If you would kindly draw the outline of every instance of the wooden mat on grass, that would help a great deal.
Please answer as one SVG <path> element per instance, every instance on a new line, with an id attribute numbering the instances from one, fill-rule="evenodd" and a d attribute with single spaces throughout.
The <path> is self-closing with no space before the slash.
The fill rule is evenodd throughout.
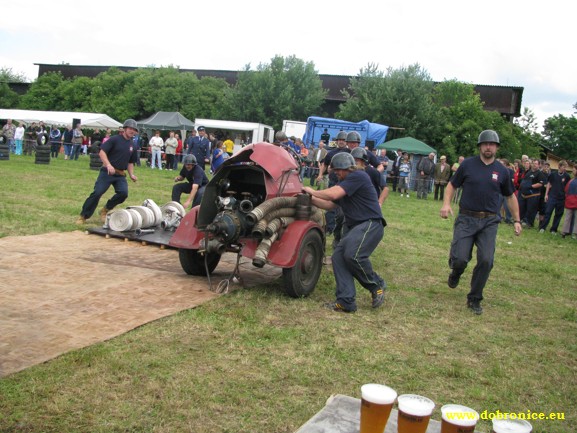
<path id="1" fill-rule="evenodd" d="M 0 377 L 22 370 L 28 367 L 51 359 L 65 352 L 112 338 L 146 323 L 201 304 L 218 296 L 209 290 L 207 278 L 187 276 L 181 268 L 176 250 L 142 245 L 138 242 L 131 242 L 78 232 L 70 232 L 21 237 L 7 237 L 0 240 Z M 241 275 L 246 286 L 267 282 L 278 278 L 281 269 L 266 266 L 262 269 L 254 268 L 247 259 L 242 259 Z M 234 254 L 225 254 L 213 275 L 213 285 L 230 276 L 236 259 Z"/>

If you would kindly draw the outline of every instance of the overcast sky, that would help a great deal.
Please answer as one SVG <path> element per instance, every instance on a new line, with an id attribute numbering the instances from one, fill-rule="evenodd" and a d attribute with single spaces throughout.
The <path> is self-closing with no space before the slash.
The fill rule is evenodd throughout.
<path id="1" fill-rule="evenodd" d="M 540 125 L 548 117 L 558 114 L 573 115 L 572 105 L 577 102 L 577 57 L 575 53 L 575 30 L 576 4 L 568 0 L 553 0 L 538 3 L 515 0 L 487 0 L 480 2 L 459 0 L 317 1 L 313 0 L 271 1 L 252 0 L 136 2 L 111 1 L 29 0 L 25 2 L 5 2 L 0 10 L 0 67 L 7 67 L 34 80 L 39 70 L 33 63 L 85 65 L 146 66 L 175 66 L 188 69 L 238 70 L 249 64 L 269 63 L 275 55 L 294 56 L 314 64 L 320 74 L 356 75 L 371 62 L 382 71 L 418 63 L 437 81 L 452 79 L 475 84 L 524 87 L 522 106 L 534 110 Z"/>

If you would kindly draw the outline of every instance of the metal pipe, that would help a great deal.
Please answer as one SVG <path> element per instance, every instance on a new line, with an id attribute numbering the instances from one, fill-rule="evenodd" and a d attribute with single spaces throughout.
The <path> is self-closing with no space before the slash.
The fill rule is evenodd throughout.
<path id="1" fill-rule="evenodd" d="M 155 229 L 145 229 L 139 228 L 135 230 L 135 234 L 138 236 L 142 235 L 143 234 L 150 234 L 155 232 Z"/>

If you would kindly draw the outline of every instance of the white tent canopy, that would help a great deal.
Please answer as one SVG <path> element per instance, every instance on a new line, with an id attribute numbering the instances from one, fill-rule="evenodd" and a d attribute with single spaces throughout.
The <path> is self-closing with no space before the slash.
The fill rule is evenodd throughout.
<path id="1" fill-rule="evenodd" d="M 38 122 L 42 121 L 48 126 L 54 125 L 59 127 L 62 126 L 72 125 L 74 119 L 80 119 L 82 127 L 87 128 L 107 128 L 116 129 L 123 125 L 105 114 L 97 113 L 69 112 L 45 111 L 20 110 L 12 109 L 0 109 L 0 119 L 10 119 L 29 124 L 33 122 Z"/>

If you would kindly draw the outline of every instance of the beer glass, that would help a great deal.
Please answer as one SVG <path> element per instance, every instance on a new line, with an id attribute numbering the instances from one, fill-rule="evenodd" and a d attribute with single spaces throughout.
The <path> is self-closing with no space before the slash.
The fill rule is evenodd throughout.
<path id="1" fill-rule="evenodd" d="M 479 414 L 474 410 L 465 406 L 454 404 L 443 405 L 441 409 L 442 416 L 441 433 L 474 433 L 475 427 L 479 419 Z"/>
<path id="2" fill-rule="evenodd" d="M 493 426 L 492 433 L 532 433 L 532 425 L 528 421 L 520 419 L 512 419 L 508 418 L 500 419 L 494 418 L 492 421 Z"/>
<path id="3" fill-rule="evenodd" d="M 398 433 L 425 433 L 432 413 L 435 405 L 433 401 L 425 397 L 412 394 L 406 394 L 398 396 Z"/>
<path id="4" fill-rule="evenodd" d="M 387 386 L 379 384 L 366 384 L 361 387 L 361 403 L 360 426 L 360 433 L 383 433 L 390 415 L 392 408 L 397 396 L 396 391 Z"/>

